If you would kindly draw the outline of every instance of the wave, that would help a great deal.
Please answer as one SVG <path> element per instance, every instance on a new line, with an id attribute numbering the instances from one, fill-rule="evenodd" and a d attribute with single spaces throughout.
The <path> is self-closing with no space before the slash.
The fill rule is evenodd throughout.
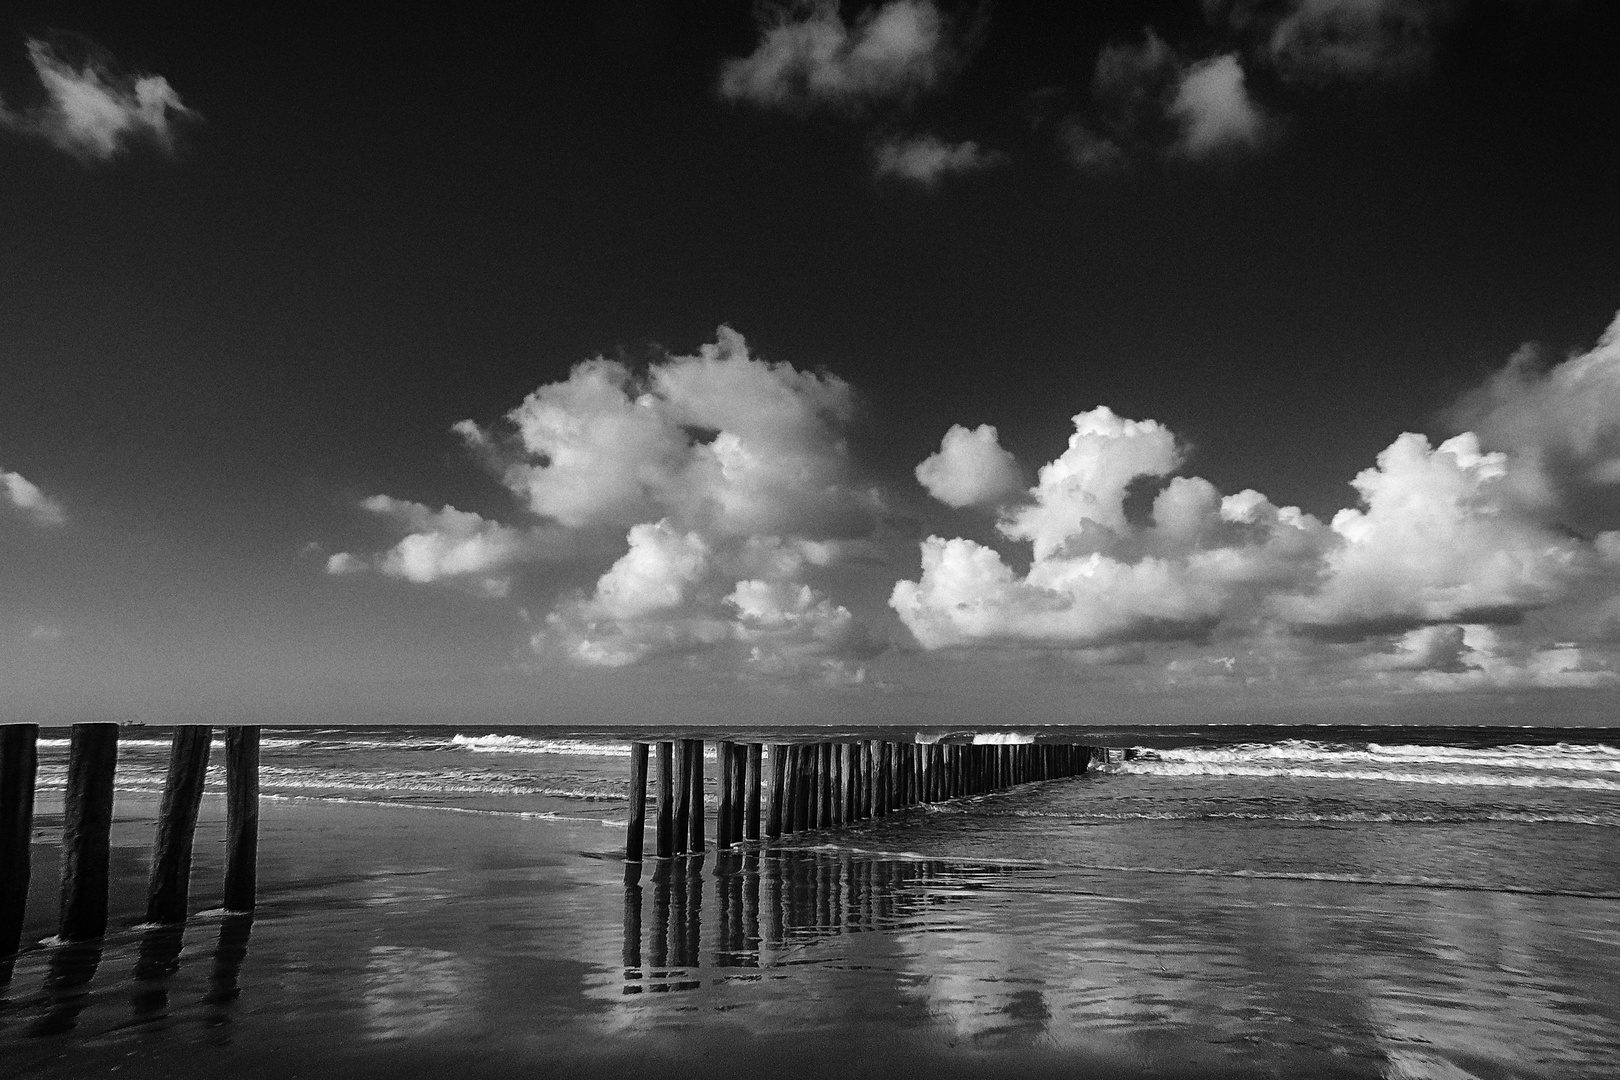
<path id="1" fill-rule="evenodd" d="M 1219 747 L 1197 747 L 1168 749 L 1136 748 L 1130 760 L 1211 764 L 1295 762 L 1299 763 L 1431 765 L 1578 772 L 1610 772 L 1620 774 L 1620 750 L 1610 746 L 1561 743 L 1541 746 L 1516 744 L 1494 748 L 1466 748 L 1439 746 L 1369 744 L 1361 747 L 1301 740 L 1289 740 L 1273 744 L 1253 743 Z"/>
<path id="2" fill-rule="evenodd" d="M 495 734 L 481 735 L 455 734 L 447 745 L 452 748 L 481 752 L 544 754 L 571 756 L 630 756 L 632 744 L 595 742 L 582 739 L 539 739 L 516 735 Z M 714 753 L 713 747 L 707 747 L 705 756 L 712 757 Z"/>
<path id="3" fill-rule="evenodd" d="M 1620 792 L 1620 780 L 1595 778 L 1537 775 L 1528 776 L 1494 772 L 1451 772 L 1356 768 L 1325 768 L 1281 762 L 1272 765 L 1259 761 L 1215 760 L 1152 760 L 1144 757 L 1099 766 L 1097 771 L 1111 775 L 1275 777 L 1284 778 L 1374 781 L 1397 783 L 1460 786 L 1534 788 Z"/>
<path id="4" fill-rule="evenodd" d="M 1620 828 L 1620 814 L 1582 814 L 1530 811 L 1458 810 L 1445 813 L 1360 811 L 1299 812 L 1199 811 L 1145 811 L 1117 812 L 1083 811 L 1071 813 L 1019 809 L 1007 811 L 998 816 L 1057 819 L 1076 823 L 1132 821 L 1217 821 L 1226 820 L 1267 822 L 1336 823 L 1478 824 L 1482 823 L 1559 824 Z"/>

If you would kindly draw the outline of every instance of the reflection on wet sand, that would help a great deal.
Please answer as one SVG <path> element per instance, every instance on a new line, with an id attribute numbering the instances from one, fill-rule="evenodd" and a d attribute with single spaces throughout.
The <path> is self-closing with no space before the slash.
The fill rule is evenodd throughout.
<path id="1" fill-rule="evenodd" d="M 704 965 L 716 969 L 714 982 L 749 976 L 734 969 L 769 968 L 795 963 L 795 954 L 806 944 L 824 938 L 901 926 L 919 917 L 926 906 L 948 902 L 948 893 L 930 887 L 960 877 L 964 867 L 935 860 L 896 860 L 834 852 L 785 849 L 742 853 L 720 852 L 713 859 L 714 893 L 717 903 L 708 956 L 701 954 L 705 855 L 660 860 L 651 869 L 651 920 L 643 933 L 643 885 L 634 867 L 625 877 L 623 944 L 624 993 L 698 989 Z"/>

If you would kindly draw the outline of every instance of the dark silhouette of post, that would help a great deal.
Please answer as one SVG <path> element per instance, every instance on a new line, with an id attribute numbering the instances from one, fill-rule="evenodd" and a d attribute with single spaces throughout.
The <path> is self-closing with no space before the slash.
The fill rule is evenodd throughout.
<path id="1" fill-rule="evenodd" d="M 227 729 L 225 740 L 227 800 L 227 846 L 223 906 L 226 912 L 244 913 L 252 911 L 256 903 L 256 876 L 259 811 L 259 769 L 260 727 L 232 727 Z"/>
<path id="2" fill-rule="evenodd" d="M 170 759 L 157 825 L 148 891 L 147 922 L 161 924 L 182 922 L 186 919 L 190 868 L 195 827 L 206 775 L 212 732 L 210 726 L 188 725 L 176 728 L 172 737 Z"/>
<path id="3" fill-rule="evenodd" d="M 732 831 L 734 798 L 732 756 L 734 743 L 722 739 L 718 745 L 717 762 L 720 784 L 720 790 L 716 824 L 717 842 L 720 849 L 725 849 L 736 839 Z"/>
<path id="4" fill-rule="evenodd" d="M 118 732 L 115 723 L 74 724 L 70 744 L 61 862 L 61 899 L 58 937 L 65 943 L 100 938 L 106 930 L 110 841 Z"/>
<path id="5" fill-rule="evenodd" d="M 702 739 L 689 740 L 690 748 L 690 758 L 692 765 L 690 782 L 691 788 L 690 851 L 701 854 L 705 849 L 704 756 L 704 744 Z"/>
<path id="6" fill-rule="evenodd" d="M 625 857 L 628 862 L 639 862 L 642 858 L 644 842 L 645 824 L 647 767 L 649 747 L 647 743 L 635 742 L 631 747 L 630 808 L 626 836 Z"/>
<path id="7" fill-rule="evenodd" d="M 744 826 L 744 839 L 757 842 L 760 838 L 762 793 L 761 789 L 763 745 L 758 743 L 749 743 L 747 749 L 746 775 L 745 779 L 746 803 Z"/>
<path id="8" fill-rule="evenodd" d="M 656 852 L 657 858 L 670 858 L 673 851 L 672 744 L 662 740 L 658 745 Z"/>
<path id="9" fill-rule="evenodd" d="M 37 724 L 17 724 L 0 727 L 0 957 L 10 956 L 19 950 L 31 871 L 32 816 L 37 773 Z M 10 974 L 10 962 L 0 961 L 0 983 L 4 983 Z"/>
<path id="10" fill-rule="evenodd" d="M 771 744 L 769 760 L 770 764 L 770 797 L 766 827 L 766 837 L 770 839 L 779 838 L 783 832 L 783 796 L 785 777 L 785 746 L 781 744 Z"/>
<path id="11" fill-rule="evenodd" d="M 690 833 L 691 796 L 693 765 L 691 753 L 691 740 L 681 739 L 674 743 L 675 765 L 675 800 L 673 830 L 674 854 L 682 854 L 687 851 Z"/>

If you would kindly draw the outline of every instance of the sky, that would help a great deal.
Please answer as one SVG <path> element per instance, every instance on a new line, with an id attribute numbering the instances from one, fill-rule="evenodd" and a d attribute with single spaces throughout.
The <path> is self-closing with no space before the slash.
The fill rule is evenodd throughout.
<path id="1" fill-rule="evenodd" d="M 0 718 L 43 722 L 873 724 L 1290 722 L 1599 723 L 1620 716 L 1620 102 L 1611 81 L 1620 7 L 1596 0 L 1220 0 L 1056 5 L 964 0 L 706 4 L 609 1 L 372 14 L 290 4 L 235 8 L 20 2 L 0 14 Z"/>

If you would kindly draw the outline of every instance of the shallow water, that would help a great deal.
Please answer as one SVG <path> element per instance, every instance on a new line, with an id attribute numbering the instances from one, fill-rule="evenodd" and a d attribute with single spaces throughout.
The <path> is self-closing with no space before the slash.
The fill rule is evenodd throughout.
<path id="1" fill-rule="evenodd" d="M 123 748 L 113 931 L 99 949 L 34 949 L 20 957 L 0 1015 L 0 1055 L 18 1075 L 384 1073 L 474 1066 L 484 1072 L 786 1071 L 846 1075 L 938 1075 L 1576 1077 L 1604 1075 L 1620 1054 L 1620 797 L 1620 768 L 1613 733 L 1569 734 L 1532 746 L 1521 733 L 1457 736 L 1438 746 L 1378 735 L 1215 743 L 1199 732 L 1137 739 L 1138 755 L 1085 776 L 914 811 L 839 832 L 803 834 L 773 848 L 656 863 L 627 885 L 619 860 L 626 760 L 618 747 L 501 732 L 498 737 L 276 733 L 265 748 L 266 802 L 259 911 L 253 920 L 204 914 L 179 934 L 135 928 L 164 741 Z M 30 935 L 50 932 L 55 837 L 50 790 L 42 794 Z M 199 836 L 193 909 L 218 904 L 219 800 L 209 798 Z M 47 773 L 62 751 L 45 747 Z"/>

